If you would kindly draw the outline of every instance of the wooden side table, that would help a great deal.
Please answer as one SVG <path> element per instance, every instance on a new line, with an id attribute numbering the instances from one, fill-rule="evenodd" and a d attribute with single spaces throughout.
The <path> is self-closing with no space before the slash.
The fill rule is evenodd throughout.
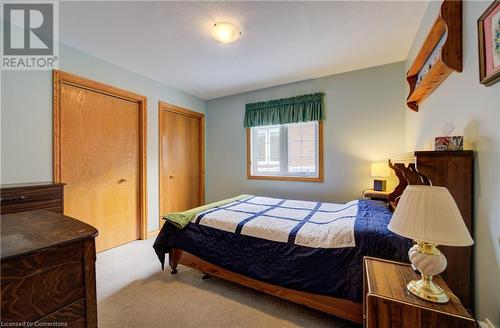
<path id="1" fill-rule="evenodd" d="M 365 257 L 363 266 L 364 274 L 364 290 L 363 311 L 364 327 L 371 328 L 421 328 L 444 327 L 468 328 L 476 327 L 475 321 L 466 310 L 458 299 L 439 276 L 434 277 L 434 282 L 446 291 L 451 299 L 447 304 L 440 304 L 428 302 L 417 297 L 407 291 L 406 285 L 410 280 L 419 279 L 419 275 L 411 268 L 410 264 L 401 263 L 370 257 Z"/>
<path id="2" fill-rule="evenodd" d="M 377 191 L 370 189 L 363 191 L 363 197 L 365 198 L 369 198 L 372 200 L 378 200 L 388 202 L 389 200 L 389 196 L 390 192 L 386 191 Z"/>

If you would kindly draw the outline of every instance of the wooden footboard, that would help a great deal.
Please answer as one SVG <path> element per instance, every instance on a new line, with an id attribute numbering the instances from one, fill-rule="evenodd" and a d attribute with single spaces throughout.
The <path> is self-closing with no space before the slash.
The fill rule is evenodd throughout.
<path id="1" fill-rule="evenodd" d="M 173 249 L 169 256 L 169 264 L 172 269 L 171 274 L 177 273 L 177 265 L 181 264 L 195 269 L 210 275 L 242 285 L 269 294 L 324 312 L 328 313 L 347 320 L 357 323 L 362 323 L 362 303 L 356 303 L 348 300 L 298 291 L 274 285 L 256 280 L 221 268 L 180 249 Z"/>

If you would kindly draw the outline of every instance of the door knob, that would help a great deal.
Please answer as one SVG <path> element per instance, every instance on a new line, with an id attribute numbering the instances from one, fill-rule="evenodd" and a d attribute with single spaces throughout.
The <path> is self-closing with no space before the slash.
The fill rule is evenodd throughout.
<path id="1" fill-rule="evenodd" d="M 123 183 L 129 181 L 125 178 L 121 178 L 118 182 L 119 183 Z"/>
<path id="2" fill-rule="evenodd" d="M 174 179 L 176 177 L 172 175 L 171 176 L 170 174 L 169 179 Z"/>

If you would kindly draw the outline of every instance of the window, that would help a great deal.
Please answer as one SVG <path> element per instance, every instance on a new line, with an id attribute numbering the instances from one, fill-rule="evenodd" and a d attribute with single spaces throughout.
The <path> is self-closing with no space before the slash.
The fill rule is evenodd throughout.
<path id="1" fill-rule="evenodd" d="M 249 158 L 248 169 L 248 178 L 257 179 L 293 180 L 316 181 L 322 181 L 322 167 L 321 169 L 322 147 L 321 143 L 322 137 L 322 124 L 316 121 L 311 122 L 267 126 L 252 127 L 247 129 L 248 137 L 247 148 L 247 153 Z"/>

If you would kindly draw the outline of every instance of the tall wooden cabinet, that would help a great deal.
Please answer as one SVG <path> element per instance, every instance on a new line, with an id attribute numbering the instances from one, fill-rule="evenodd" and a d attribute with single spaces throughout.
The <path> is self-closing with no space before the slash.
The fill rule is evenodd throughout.
<path id="1" fill-rule="evenodd" d="M 389 196 L 390 202 L 397 202 L 399 196 L 406 185 L 420 184 L 446 187 L 455 199 L 464 221 L 470 233 L 474 238 L 473 213 L 473 161 L 474 153 L 470 150 L 463 151 L 415 151 L 390 160 L 390 165 L 394 170 L 400 181 L 400 185 Z M 454 294 L 458 296 L 465 308 L 473 312 L 474 299 L 472 275 L 473 271 L 472 246 L 466 247 L 455 247 L 439 246 L 439 248 L 446 257 L 448 262 L 447 268 L 441 275 L 443 279 L 450 287 Z"/>

